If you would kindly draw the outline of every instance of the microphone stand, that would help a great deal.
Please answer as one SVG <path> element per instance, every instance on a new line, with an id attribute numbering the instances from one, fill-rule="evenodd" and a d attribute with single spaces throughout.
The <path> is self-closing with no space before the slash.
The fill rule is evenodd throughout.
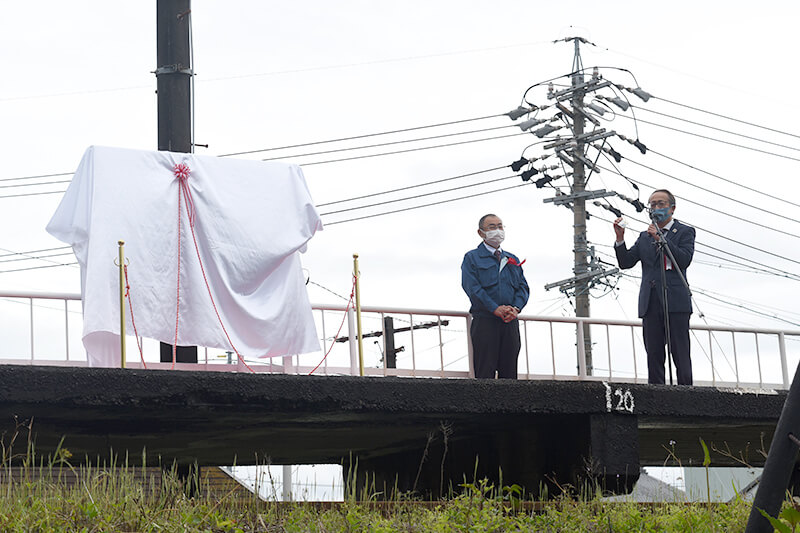
<path id="1" fill-rule="evenodd" d="M 665 253 L 671 262 L 673 270 L 678 274 L 679 278 L 689 294 L 690 299 L 693 297 L 687 281 L 676 260 L 662 230 L 652 212 L 650 216 L 659 238 L 657 243 L 660 266 L 662 287 L 662 301 L 668 365 L 669 371 L 669 379 L 670 385 L 673 385 L 672 369 L 672 349 L 667 290 Z"/>

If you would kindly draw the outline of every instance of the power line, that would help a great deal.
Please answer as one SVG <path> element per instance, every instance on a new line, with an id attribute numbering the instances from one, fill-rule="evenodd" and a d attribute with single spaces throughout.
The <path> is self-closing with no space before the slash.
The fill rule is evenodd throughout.
<path id="1" fill-rule="evenodd" d="M 777 320 L 796 326 L 800 326 L 800 323 L 789 320 L 778 316 L 778 315 L 761 312 L 746 306 L 725 300 L 711 295 L 701 289 L 695 288 L 693 291 L 707 298 L 721 302 L 733 307 L 741 309 L 753 314 Z"/>
<path id="2" fill-rule="evenodd" d="M 686 184 L 746 206 L 766 213 L 786 219 L 793 222 L 800 223 L 800 221 L 745 203 L 704 188 L 648 166 L 637 162 L 633 160 L 629 160 L 633 163 Z M 740 221 L 795 238 L 800 238 L 796 233 L 792 233 L 781 230 L 716 209 L 704 204 L 683 197 L 675 196 L 686 202 Z M 629 180 L 646 187 L 655 188 L 651 185 L 635 179 L 625 177 Z M 614 173 L 619 173 L 602 166 L 598 167 L 602 169 Z"/>
<path id="3" fill-rule="evenodd" d="M 523 135 L 530 135 L 526 131 L 520 133 L 491 137 L 466 141 L 462 141 L 437 145 L 387 152 L 345 158 L 307 163 L 304 163 L 300 166 L 305 167 L 316 165 L 355 160 L 381 156 L 399 154 L 438 148 L 454 146 L 479 142 L 501 139 Z"/>
<path id="4" fill-rule="evenodd" d="M 426 204 L 385 212 L 375 214 L 327 223 L 324 225 L 328 226 L 359 220 L 381 216 L 428 207 L 456 201 L 494 193 L 513 189 L 531 184 L 528 182 L 521 184 L 512 186 L 474 194 Z"/>
<path id="5" fill-rule="evenodd" d="M 461 178 L 477 175 L 482 173 L 486 173 L 506 168 L 509 166 L 505 165 L 499 167 L 460 175 L 443 179 L 431 181 L 415 185 L 364 195 L 356 197 L 319 204 L 315 207 L 319 208 L 340 203 L 342 203 L 387 194 L 398 192 L 424 186 L 446 182 Z"/>
<path id="6" fill-rule="evenodd" d="M 674 131 L 688 135 L 740 148 L 778 157 L 795 161 L 800 161 L 800 158 L 797 158 L 768 151 L 719 139 L 680 129 L 640 119 L 635 119 L 639 122 Z M 621 113 L 619 116 L 626 118 L 630 120 L 635 120 Z"/>
<path id="7" fill-rule="evenodd" d="M 43 260 L 48 258 L 65 256 L 66 255 L 72 255 L 72 251 L 70 251 L 41 256 L 20 257 L 5 259 L 0 259 L 0 263 L 4 263 L 24 261 L 39 260 Z"/>
<path id="8" fill-rule="evenodd" d="M 647 151 L 659 156 L 692 169 L 730 184 L 767 197 L 771 199 L 780 201 L 796 207 L 800 208 L 800 204 L 792 202 L 786 199 L 769 194 L 761 190 L 749 187 L 740 183 L 725 178 L 694 166 L 656 151 L 649 147 Z"/>
<path id="9" fill-rule="evenodd" d="M 354 147 L 342 148 L 307 153 L 261 159 L 264 161 L 271 161 L 281 159 L 304 157 L 318 155 L 322 155 L 357 150 L 395 145 L 458 136 L 511 128 L 517 126 L 514 124 L 509 125 L 452 133 L 398 141 L 392 141 Z"/>
<path id="10" fill-rule="evenodd" d="M 515 174 L 512 175 L 467 185 L 425 193 L 403 198 L 354 207 L 323 213 L 319 216 L 324 216 L 373 207 L 410 200 L 442 193 L 450 192 L 467 188 L 474 187 L 509 179 L 519 177 Z"/>
<path id="11" fill-rule="evenodd" d="M 648 112 L 680 121 L 714 130 L 743 138 L 760 142 L 778 147 L 800 152 L 800 148 L 790 146 L 765 140 L 760 138 L 746 135 L 728 130 L 697 122 L 665 113 L 663 113 L 644 107 L 631 105 L 630 107 L 634 107 Z"/>
<path id="12" fill-rule="evenodd" d="M 733 260 L 728 257 L 719 256 L 711 253 L 696 249 L 695 252 L 699 254 L 730 263 L 734 265 L 742 267 L 742 270 L 748 270 L 754 273 L 759 273 L 772 276 L 790 279 L 794 281 L 800 281 L 800 276 L 778 270 L 777 272 L 770 270 L 766 270 L 763 268 L 757 268 L 753 266 Z M 708 246 L 704 244 L 700 244 L 703 246 Z M 771 269 L 775 267 L 766 267 Z"/>
<path id="13" fill-rule="evenodd" d="M 387 131 L 326 140 L 316 141 L 284 146 L 222 154 L 217 157 L 225 157 L 258 153 L 294 148 L 347 141 L 414 131 L 425 129 L 452 125 L 459 124 L 504 116 L 503 114 L 498 114 L 439 123 Z"/>
<path id="14" fill-rule="evenodd" d="M 0 179 L 0 182 L 11 181 L 34 179 L 52 177 L 56 177 L 75 174 L 73 172 L 64 172 L 66 173 L 61 173 L 47 174 L 27 176 L 10 178 L 4 178 Z"/>
<path id="15" fill-rule="evenodd" d="M 747 125 L 785 135 L 800 139 L 800 135 L 790 133 L 764 126 L 738 119 L 724 115 L 680 103 L 664 98 L 656 96 L 652 96 L 652 98 L 666 102 L 675 105 L 711 115 Z"/>
<path id="16" fill-rule="evenodd" d="M 779 268 L 764 264 L 748 258 L 743 257 L 738 255 L 707 244 L 695 241 L 696 243 L 721 253 L 726 254 L 732 257 L 750 262 L 753 264 L 770 269 L 785 275 L 791 279 L 800 281 L 797 274 L 779 269 Z M 736 242 L 731 239 L 727 239 Z"/>
<path id="17" fill-rule="evenodd" d="M 77 262 L 72 262 L 68 263 L 56 264 L 40 266 L 23 268 L 18 269 L 4 270 L 0 270 L 0 274 L 33 270 L 46 268 L 50 268 L 68 266 L 74 266 L 78 264 Z"/>
<path id="18" fill-rule="evenodd" d="M 42 195 L 55 194 L 62 194 L 67 191 L 47 191 L 49 192 L 26 193 L 22 194 L 8 195 L 0 195 L 0 199 L 9 198 L 14 198 L 34 196 Z"/>
<path id="19" fill-rule="evenodd" d="M 771 270 L 786 275 L 781 277 L 785 277 L 796 281 L 800 281 L 800 277 L 793 273 L 779 269 L 779 268 L 764 264 L 754 260 L 723 250 L 696 240 L 695 245 L 703 246 L 724 254 L 727 256 L 736 258 Z M 732 261 L 726 257 L 721 257 L 695 250 L 698 253 L 702 253 L 719 259 L 726 260 L 735 264 L 745 265 Z M 592 213 L 592 217 L 610 223 L 614 222 Z M 647 226 L 650 222 L 645 222 L 629 216 L 630 219 Z M 738 243 L 738 241 L 710 232 L 708 232 L 734 242 Z M 693 227 L 703 230 L 697 226 Z M 750 247 L 748 245 L 743 246 Z"/>
<path id="20" fill-rule="evenodd" d="M 71 180 L 60 180 L 58 181 L 53 181 L 34 183 L 28 183 L 16 185 L 0 185 L 0 189 L 11 188 L 15 188 L 37 186 L 55 184 L 70 183 Z"/>
<path id="21" fill-rule="evenodd" d="M 791 316 L 800 317 L 800 313 L 767 305 L 757 302 L 755 302 L 741 298 L 735 298 L 735 300 L 741 303 L 759 307 L 765 310 L 772 311 L 780 312 Z M 703 289 L 705 293 L 710 293 L 710 294 L 723 297 L 728 295 L 721 293 L 713 291 L 707 289 Z"/>
<path id="22" fill-rule="evenodd" d="M 18 255 L 22 255 L 53 251 L 67 249 L 72 248 L 69 246 L 61 246 L 58 247 L 43 249 L 34 250 L 22 252 L 15 252 L 2 248 L 0 250 L 7 252 L 9 252 L 4 254 L 0 254 L 0 258 L 9 256 Z"/>

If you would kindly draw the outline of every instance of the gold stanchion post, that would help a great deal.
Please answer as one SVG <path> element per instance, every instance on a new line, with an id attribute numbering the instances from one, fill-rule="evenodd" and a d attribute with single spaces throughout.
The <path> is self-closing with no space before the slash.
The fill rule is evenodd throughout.
<path id="1" fill-rule="evenodd" d="M 120 328 L 121 350 L 121 368 L 126 368 L 126 349 L 125 326 L 125 275 L 124 270 L 125 266 L 124 245 L 124 241 L 118 241 L 119 249 L 119 280 L 120 302 Z"/>
<path id="2" fill-rule="evenodd" d="M 363 342 L 362 331 L 360 296 L 360 273 L 358 263 L 358 254 L 353 254 L 354 264 L 355 292 L 355 301 L 358 345 L 359 367 L 360 376 L 364 376 Z"/>

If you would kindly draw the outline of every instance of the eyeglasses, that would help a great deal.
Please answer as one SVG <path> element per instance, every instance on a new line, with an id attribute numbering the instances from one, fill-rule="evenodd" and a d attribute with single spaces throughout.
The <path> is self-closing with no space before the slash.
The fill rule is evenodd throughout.
<path id="1" fill-rule="evenodd" d="M 484 231 L 499 230 L 503 230 L 504 228 L 503 224 L 490 224 L 488 225 L 487 225 Z"/>
<path id="2" fill-rule="evenodd" d="M 661 200 L 660 201 L 656 201 L 650 202 L 649 207 L 652 209 L 663 208 L 671 206 L 669 205 L 671 204 L 667 201 Z"/>

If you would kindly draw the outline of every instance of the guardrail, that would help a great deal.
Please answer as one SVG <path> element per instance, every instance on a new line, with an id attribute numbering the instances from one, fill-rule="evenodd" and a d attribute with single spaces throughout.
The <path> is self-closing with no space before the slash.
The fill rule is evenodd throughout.
<path id="1" fill-rule="evenodd" d="M 519 379 L 575 380 L 582 379 L 642 383 L 647 381 L 646 360 L 639 321 L 520 315 L 522 347 L 519 360 Z M 471 316 L 463 311 L 362 306 L 365 375 L 440 378 L 467 378 L 473 375 L 471 345 L 468 333 L 471 322 Z M 697 325 L 691 326 L 693 368 L 696 385 L 739 388 L 789 389 L 789 372 L 800 360 L 800 330 L 790 330 Z M 80 294 L 21 291 L 0 291 L 0 316 L 3 341 L 0 345 L 0 364 L 23 364 L 87 366 L 87 359 L 80 340 L 82 325 Z M 337 375 L 355 375 L 359 374 L 355 323 L 352 308 L 345 317 L 346 305 L 313 305 L 317 330 L 321 337 L 322 352 L 267 359 L 247 359 L 248 364 L 255 372 Z M 233 355 L 218 349 L 200 348 L 197 364 L 177 363 L 176 369 L 214 371 L 248 371 Z M 150 369 L 170 369 L 172 364 L 159 362 L 158 342 L 143 339 L 145 364 Z M 593 342 L 588 365 L 584 344 L 584 324 L 590 329 Z M 142 368 L 137 351 L 129 349 L 128 368 Z M 404 324 L 387 333 L 387 317 Z M 394 345 L 396 357 L 386 353 Z M 134 337 L 128 346 L 135 346 Z"/>

